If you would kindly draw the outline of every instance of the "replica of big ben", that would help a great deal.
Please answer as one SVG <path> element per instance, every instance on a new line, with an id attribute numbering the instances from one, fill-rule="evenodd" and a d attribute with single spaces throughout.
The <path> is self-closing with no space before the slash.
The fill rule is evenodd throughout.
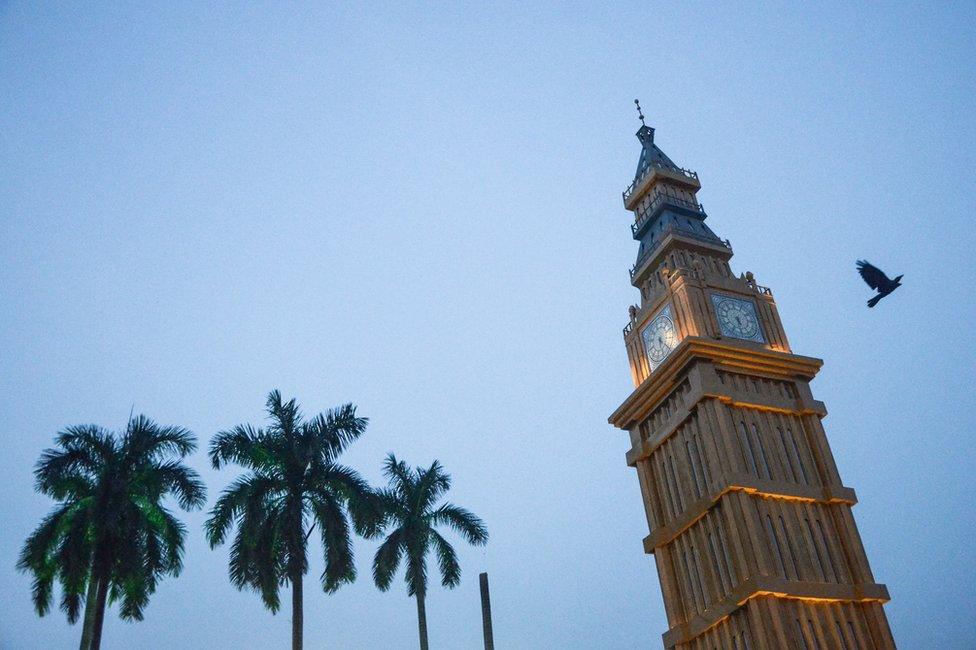
<path id="1" fill-rule="evenodd" d="M 654 130 L 644 124 L 637 133 L 642 149 L 635 179 L 622 196 L 626 209 L 634 213 L 632 235 L 641 245 L 630 277 L 642 300 L 632 308 L 624 334 L 635 390 L 609 418 L 613 426 L 629 431 L 631 446 L 626 462 L 636 468 L 650 533 L 644 540 L 645 552 L 654 554 L 670 629 L 662 635 L 666 649 L 886 649 L 895 647 L 882 605 L 890 598 L 885 586 L 875 582 L 850 509 L 857 502 L 853 489 L 843 486 L 820 420 L 827 414 L 823 403 L 815 400 L 808 385 L 823 362 L 792 353 L 770 289 L 758 285 L 750 272 L 738 277 L 730 270 L 731 245 L 711 231 L 696 196 L 701 186 L 697 173 L 678 167 L 654 142 Z"/>

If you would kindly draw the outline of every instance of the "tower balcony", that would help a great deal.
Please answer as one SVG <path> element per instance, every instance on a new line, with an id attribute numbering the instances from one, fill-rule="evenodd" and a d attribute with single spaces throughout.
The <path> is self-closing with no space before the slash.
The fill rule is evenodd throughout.
<path id="1" fill-rule="evenodd" d="M 653 246 L 644 251 L 630 270 L 630 277 L 632 282 L 645 268 L 648 262 L 655 258 L 667 241 L 672 238 L 679 238 L 691 241 L 701 242 L 720 249 L 725 249 L 731 257 L 732 249 L 730 241 L 700 235 L 684 230 L 680 230 L 669 226 Z"/>
<path id="2" fill-rule="evenodd" d="M 635 239 L 639 239 L 641 232 L 645 226 L 649 224 L 662 206 L 667 205 L 675 207 L 696 214 L 707 216 L 701 204 L 664 193 L 661 193 L 656 196 L 642 213 L 635 218 L 635 223 L 631 225 L 632 234 Z"/>
<path id="3" fill-rule="evenodd" d="M 701 188 L 697 172 L 675 166 L 652 162 L 646 168 L 641 175 L 636 178 L 622 194 L 624 205 L 629 210 L 633 210 L 637 200 L 652 183 L 656 178 L 667 178 L 690 188 L 695 191 Z"/>

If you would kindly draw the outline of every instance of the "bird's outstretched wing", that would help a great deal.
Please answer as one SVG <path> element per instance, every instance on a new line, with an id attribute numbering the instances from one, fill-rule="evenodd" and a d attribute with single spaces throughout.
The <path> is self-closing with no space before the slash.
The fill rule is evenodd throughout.
<path id="1" fill-rule="evenodd" d="M 883 286 L 891 282 L 889 278 L 880 270 L 868 262 L 860 259 L 857 263 L 857 267 L 861 276 L 870 287 L 877 290 Z"/>

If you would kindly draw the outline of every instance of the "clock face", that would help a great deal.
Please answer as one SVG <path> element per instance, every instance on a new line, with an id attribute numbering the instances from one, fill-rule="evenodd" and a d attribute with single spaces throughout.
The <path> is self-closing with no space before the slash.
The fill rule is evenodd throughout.
<path id="1" fill-rule="evenodd" d="M 641 332 L 642 337 L 651 370 L 656 369 L 678 344 L 678 334 L 674 323 L 669 304 L 661 310 Z"/>
<path id="2" fill-rule="evenodd" d="M 760 342 L 765 342 L 756 312 L 755 306 L 752 301 L 739 299 L 712 293 L 711 297 L 722 335 L 730 337 Z"/>

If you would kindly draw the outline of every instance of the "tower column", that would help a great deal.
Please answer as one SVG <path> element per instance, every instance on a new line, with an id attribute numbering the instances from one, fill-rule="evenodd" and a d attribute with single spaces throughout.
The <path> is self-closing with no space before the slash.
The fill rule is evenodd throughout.
<path id="1" fill-rule="evenodd" d="M 643 548 L 655 558 L 669 626 L 663 637 L 667 649 L 895 648 L 882 605 L 889 599 L 886 587 L 875 582 L 850 509 L 857 502 L 853 490 L 843 485 L 821 422 L 827 411 L 808 388 L 823 362 L 792 352 L 770 288 L 758 285 L 750 272 L 735 277 L 729 264 L 733 249 L 704 223 L 707 217 L 696 197 L 701 186 L 697 173 L 677 166 L 654 142 L 654 130 L 643 124 L 637 134 L 642 146 L 636 177 L 623 195 L 624 206 L 635 214 L 631 233 L 640 246 L 629 278 L 642 297 L 623 332 L 635 389 L 609 418 L 612 424 L 629 432 L 631 445 L 625 460 L 637 469 L 649 530 Z"/>

